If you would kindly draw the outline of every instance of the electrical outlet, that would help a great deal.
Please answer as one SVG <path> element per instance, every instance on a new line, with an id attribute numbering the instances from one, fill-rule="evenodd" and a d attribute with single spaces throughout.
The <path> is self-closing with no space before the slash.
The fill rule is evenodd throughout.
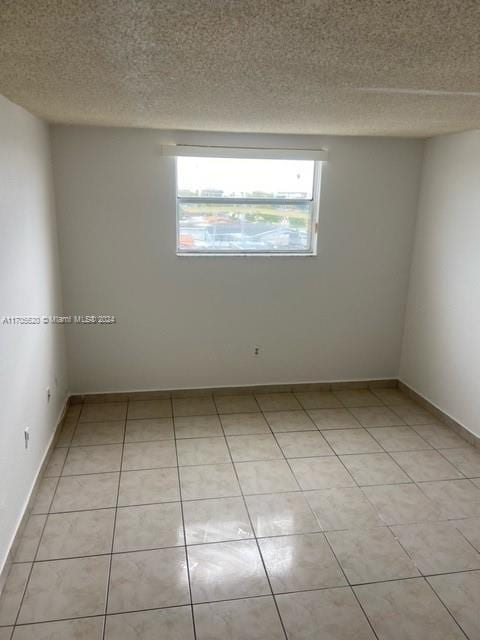
<path id="1" fill-rule="evenodd" d="M 256 345 L 255 345 L 253 349 L 253 356 L 255 357 L 259 357 L 260 355 L 260 346 Z"/>
<path id="2" fill-rule="evenodd" d="M 30 436 L 30 431 L 29 427 L 28 427 L 24 429 L 24 433 L 25 449 L 28 449 Z"/>

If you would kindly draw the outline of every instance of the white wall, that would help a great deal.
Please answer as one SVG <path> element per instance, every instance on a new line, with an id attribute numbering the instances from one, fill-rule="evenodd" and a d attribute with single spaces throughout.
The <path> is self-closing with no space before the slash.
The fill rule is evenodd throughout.
<path id="1" fill-rule="evenodd" d="M 191 134 L 162 134 L 156 131 L 59 126 L 53 128 L 53 149 L 65 308 L 71 314 L 116 314 L 116 326 L 68 326 L 67 337 L 72 392 L 89 392 L 376 378 L 397 376 L 423 143 L 411 140 L 370 138 L 318 138 Z M 174 160 L 160 157 L 159 143 L 173 141 L 210 144 L 309 146 L 326 145 L 331 154 L 322 179 L 319 255 L 315 257 L 216 257 L 176 257 L 175 252 L 175 209 Z M 262 345 L 262 357 L 252 357 L 253 345 Z"/>
<path id="2" fill-rule="evenodd" d="M 480 220 L 480 131 L 433 138 L 427 142 L 419 204 L 419 212 L 411 274 L 400 375 L 403 381 L 473 432 L 480 435 Z"/>
<path id="3" fill-rule="evenodd" d="M 48 325 L 20 326 L 3 324 L 3 316 L 46 315 L 62 312 L 58 270 L 57 242 L 48 133 L 47 126 L 21 108 L 0 96 L 0 570 L 22 514 L 66 397 L 67 387 L 63 328 Z M 30 427 L 31 437 L 29 449 L 24 449 L 24 429 Z M 52 398 L 47 404 L 46 388 L 51 387 Z"/>

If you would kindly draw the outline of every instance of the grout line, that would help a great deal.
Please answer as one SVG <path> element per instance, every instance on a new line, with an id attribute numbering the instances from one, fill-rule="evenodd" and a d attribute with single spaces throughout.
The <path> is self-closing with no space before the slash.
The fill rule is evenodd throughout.
<path id="1" fill-rule="evenodd" d="M 460 623 L 455 617 L 453 613 L 450 609 L 446 602 L 444 602 L 441 596 L 437 591 L 432 583 L 426 577 L 425 580 L 428 585 L 440 602 L 447 611 L 455 624 L 457 625 L 460 630 L 465 636 L 466 639 L 471 638 L 464 629 Z"/>
<path id="2" fill-rule="evenodd" d="M 358 484 L 355 486 L 361 489 L 375 487 L 388 487 L 414 485 L 420 488 L 420 485 L 438 482 L 454 482 L 460 480 L 471 480 L 471 478 L 455 478 L 443 480 L 416 481 L 367 484 Z M 307 493 L 318 491 L 324 491 L 336 488 L 337 487 L 326 487 L 318 489 L 304 489 L 300 488 L 286 491 L 272 491 L 249 493 L 244 495 L 249 496 L 278 495 L 302 492 Z M 103 507 L 98 507 L 80 508 L 62 511 L 55 511 L 37 512 L 31 515 L 56 515 L 79 512 L 115 509 L 115 504 Z M 126 508 L 136 506 L 145 506 L 157 504 L 165 504 L 179 502 L 178 499 L 165 500 L 118 505 L 118 508 Z M 238 497 L 239 494 L 233 494 L 216 497 L 212 496 L 197 498 L 187 498 L 184 502 L 191 502 Z M 453 520 L 466 519 L 473 516 L 457 516 L 449 518 L 444 518 L 441 520 Z M 84 477 L 90 474 L 82 474 L 79 476 L 65 476 L 49 478 L 59 480 L 63 478 Z M 111 475 L 118 474 L 118 471 L 93 474 L 89 475 Z M 197 465 L 200 466 L 230 466 L 232 463 L 220 463 L 219 465 Z M 313 458 L 333 458 L 333 456 L 317 456 Z M 163 468 L 154 469 L 145 469 L 140 471 L 159 470 Z M 275 462 L 275 460 L 267 460 L 264 462 Z M 131 473 L 135 471 L 127 471 L 121 473 Z M 192 467 L 179 467 L 187 469 Z M 296 459 L 290 458 L 287 460 L 296 460 Z M 176 467 L 170 467 L 166 469 L 172 469 Z M 426 498 L 431 501 L 429 497 L 425 495 Z M 234 463 L 232 464 L 244 464 L 242 463 Z"/>
<path id="3" fill-rule="evenodd" d="M 248 497 L 268 495 L 279 495 L 297 493 L 309 493 L 317 491 L 327 491 L 335 487 L 320 489 L 305 489 L 307 490 L 298 489 L 287 491 L 268 492 L 245 494 Z M 103 507 L 95 507 L 63 511 L 36 513 L 31 515 L 50 515 L 54 516 L 64 514 L 79 512 L 106 510 L 114 509 L 115 505 Z M 170 500 L 165 500 L 161 501 L 125 504 L 126 505 L 118 505 L 118 509 L 140 506 L 145 506 L 163 504 L 170 504 L 179 502 L 178 498 Z M 230 495 L 217 497 L 188 498 L 183 502 L 198 502 L 215 499 L 227 499 L 239 497 L 239 493 Z M 364 488 L 380 486 L 392 486 L 418 484 L 413 482 L 399 482 L 397 483 L 366 485 L 359 485 L 359 488 Z M 456 520 L 461 519 L 467 519 L 467 516 L 451 518 Z M 204 465 L 207 466 L 215 466 L 213 465 Z M 224 463 L 226 467 L 228 463 Z"/>
<path id="4" fill-rule="evenodd" d="M 443 452 L 445 450 L 444 448 L 442 449 L 436 449 L 436 450 L 442 457 L 445 460 L 465 478 L 473 478 L 476 476 L 468 476 L 464 474 L 460 467 L 451 462 Z M 468 448 L 466 447 L 456 447 L 459 448 Z M 450 449 L 445 449 L 448 451 L 452 450 Z M 456 478 L 459 479 L 461 478 Z"/>
<path id="5" fill-rule="evenodd" d="M 473 548 L 476 553 L 480 556 L 480 549 L 477 549 L 473 543 L 467 538 L 461 530 L 457 528 L 455 524 L 453 522 L 453 525 L 455 528 L 469 545 Z M 454 521 L 450 521 L 448 522 L 452 522 Z"/>
<path id="6" fill-rule="evenodd" d="M 445 524 L 450 523 L 455 527 L 455 522 L 459 520 L 470 520 L 470 517 L 442 519 L 427 521 L 417 521 L 389 524 L 382 522 L 376 525 L 357 527 L 345 527 L 324 529 L 321 525 L 306 496 L 304 496 L 315 520 L 320 524 L 318 529 L 293 533 L 285 533 L 262 535 L 257 535 L 249 516 L 253 534 L 250 538 L 230 538 L 204 542 L 194 542 L 186 544 L 170 545 L 137 549 L 129 549 L 118 551 L 99 553 L 86 553 L 79 556 L 65 556 L 36 559 L 34 563 L 43 563 L 61 560 L 70 560 L 91 557 L 101 557 L 113 555 L 119 555 L 158 550 L 211 545 L 227 542 L 240 542 L 257 538 L 261 540 L 265 539 L 287 537 L 293 537 L 306 534 L 315 534 L 319 533 L 326 534 L 347 531 L 366 531 L 370 529 L 400 527 L 404 526 Z M 118 509 L 133 508 L 140 506 L 155 506 L 159 504 L 181 504 L 179 502 L 171 503 L 156 503 L 145 505 L 133 505 L 129 507 L 118 507 Z M 230 500 L 234 498 L 250 497 L 249 495 L 243 496 L 239 495 L 225 498 L 210 498 L 202 500 Z M 13 564 L 29 564 L 34 561 L 21 561 Z M 248 505 L 245 500 L 246 512 L 250 516 Z M 295 492 L 303 494 L 317 492 L 317 490 L 306 492 Z M 472 543 L 467 539 L 470 545 L 478 552 Z M 285 494 L 266 494 L 276 496 Z M 109 508 L 100 510 L 113 510 Z M 70 514 L 79 512 L 66 512 Z M 331 491 L 328 489 L 319 491 Z M 480 569 L 472 569 L 473 572 Z"/>
<path id="7" fill-rule="evenodd" d="M 420 575 L 416 577 L 402 578 L 397 580 L 405 580 L 421 578 L 430 588 L 449 614 L 456 626 L 463 632 L 463 629 L 450 610 L 437 593 L 433 586 L 428 579 L 429 577 L 433 577 L 441 575 L 451 575 L 457 573 L 459 574 L 469 572 L 474 572 L 477 570 L 469 570 L 437 574 L 424 574 L 416 564 L 414 559 L 396 536 L 392 530 L 391 532 L 395 539 L 410 559 Z M 355 590 L 353 590 L 358 600 Z M 467 634 L 464 635 L 468 638 Z M 359 584 L 354 586 L 360 586 Z M 390 531 L 391 527 L 389 527 Z M 359 601 L 360 607 L 361 605 Z M 367 615 L 365 611 L 365 615 Z"/>
<path id="8" fill-rule="evenodd" d="M 193 635 L 194 639 L 197 639 L 192 591 L 190 569 L 185 524 L 184 511 L 180 472 L 180 467 L 178 463 L 178 451 L 175 424 L 175 418 L 173 418 L 173 426 L 175 449 L 175 453 L 177 461 L 177 477 L 182 524 L 183 538 L 184 544 L 183 546 L 186 564 L 186 568 L 190 601 L 190 611 L 192 623 Z M 170 399 L 171 406 L 173 411 L 173 399 Z"/>
<path id="9" fill-rule="evenodd" d="M 324 537 L 346 581 L 347 586 L 357 602 L 363 614 L 375 637 L 378 640 L 378 636 L 374 628 L 372 623 L 366 613 L 354 589 L 352 584 L 349 579 L 342 565 L 339 560 L 329 539 L 327 535 L 324 535 Z"/>
<path id="10" fill-rule="evenodd" d="M 279 620 L 286 640 L 287 640 L 287 634 L 284 622 L 281 616 L 279 606 L 275 594 L 274 594 L 271 582 L 258 540 L 248 507 L 235 464 L 233 464 L 234 471 L 241 494 L 242 501 L 248 518 L 257 549 L 262 565 L 264 572 L 270 591 L 271 596 L 273 599 Z M 229 445 L 227 440 L 227 447 L 232 457 Z"/>
<path id="11" fill-rule="evenodd" d="M 195 603 L 195 605 L 208 604 L 266 597 L 273 597 L 275 600 L 275 596 L 322 591 L 333 589 L 348 589 L 353 590 L 355 595 L 355 587 L 370 585 L 384 584 L 392 582 L 396 582 L 412 580 L 425 580 L 439 576 L 460 575 L 466 573 L 478 573 L 478 569 L 465 570 L 422 575 L 369 582 L 350 583 L 348 580 L 346 585 L 335 587 L 320 587 L 313 589 L 300 589 L 296 591 L 283 591 L 276 594 L 270 594 L 247 596 L 243 596 L 240 598 L 227 598 L 215 600 L 208 600 Z M 43 620 L 35 623 L 28 622 L 15 625 L 20 627 L 24 626 L 39 625 L 60 621 L 106 617 L 102 615 L 86 615 L 84 616 L 76 616 L 66 619 L 62 618 L 58 619 Z M 157 607 L 153 608 L 139 609 L 117 612 L 107 615 L 121 615 L 128 613 L 152 611 L 181 608 L 190 605 L 186 604 L 180 605 L 173 605 L 166 607 Z M 2 625 L 0 628 L 7 628 L 11 625 Z M 339 563 L 340 568 L 343 573 L 343 569 Z"/>
<path id="12" fill-rule="evenodd" d="M 293 455 L 286 457 L 284 453 L 281 457 L 258 458 L 254 457 L 240 460 L 233 460 L 233 463 L 256 462 L 272 462 L 285 459 L 290 460 L 299 460 L 317 458 L 326 458 L 375 455 L 381 455 L 388 454 L 398 467 L 399 465 L 390 454 L 393 453 L 412 453 L 426 451 L 421 449 L 417 449 L 406 451 L 383 451 L 348 453 L 335 453 L 332 449 L 332 453 L 326 453 L 314 455 Z M 140 471 L 177 468 L 177 465 L 158 465 L 159 466 L 127 468 L 122 469 L 118 468 L 99 471 L 94 470 L 81 473 L 70 473 L 59 476 L 55 475 L 44 476 L 46 479 L 55 478 L 61 478 L 118 473 L 126 473 Z M 178 465 L 181 468 L 202 467 L 207 466 L 232 464 L 230 462 L 205 462 L 207 463 L 185 464 Z M 413 482 L 427 482 L 470 479 L 477 479 L 477 476 L 452 477 L 435 480 L 410 480 Z M 227 436 L 227 438 L 240 438 L 254 436 L 265 436 L 273 434 L 250 434 L 243 436 Z M 157 442 L 171 442 L 169 441 L 145 441 L 140 444 L 153 444 Z M 305 432 L 287 432 L 290 433 L 317 433 L 313 431 Z M 214 436 L 215 439 L 225 438 L 222 436 Z M 209 438 L 198 438 L 204 440 Z"/>
<path id="13" fill-rule="evenodd" d="M 115 508 L 113 525 L 111 546 L 109 567 L 108 570 L 106 586 L 106 592 L 104 612 L 103 630 L 102 637 L 105 640 L 107 624 L 107 616 L 109 599 L 111 580 L 113 558 L 113 554 L 115 539 L 118 508 L 121 478 L 121 472 L 123 464 L 123 460 L 125 444 L 126 427 L 128 411 L 128 401 L 127 404 L 127 409 L 125 416 L 123 430 L 123 438 L 120 463 L 120 471 L 118 474 L 118 479 L 115 504 Z"/>
<path id="14" fill-rule="evenodd" d="M 413 580 L 420 580 L 428 582 L 428 578 L 434 578 L 439 576 L 460 575 L 464 573 L 478 573 L 479 569 L 472 569 L 468 570 L 456 571 L 445 573 L 427 574 L 410 577 L 396 578 L 372 582 L 349 583 L 338 587 L 321 587 L 313 589 L 304 589 L 296 591 L 283 591 L 274 595 L 291 595 L 299 593 L 309 593 L 319 591 L 324 591 L 334 589 L 349 589 L 353 590 L 358 587 Z M 20 623 L 14 626 L 20 627 L 46 624 L 54 622 L 64 622 L 70 620 L 77 620 L 91 618 L 104 618 L 104 615 L 86 615 L 84 616 L 74 616 L 70 618 L 65 618 L 44 620 L 33 623 Z M 160 607 L 141 609 L 134 609 L 108 614 L 109 616 L 122 615 L 129 613 L 141 613 L 149 611 L 155 611 L 171 609 L 177 609 L 190 606 L 187 604 L 181 604 L 179 605 L 171 605 L 167 607 Z M 195 605 L 211 604 L 223 602 L 232 602 L 241 600 L 272 597 L 272 593 L 263 595 L 243 596 L 240 598 L 226 598 L 215 600 L 208 600 L 195 603 Z M 0 629 L 9 627 L 13 625 L 1 625 Z"/>
<path id="15" fill-rule="evenodd" d="M 181 508 L 184 539 L 184 544 L 173 547 L 159 547 L 151 550 L 159 549 L 184 547 L 187 565 L 187 572 L 189 585 L 190 599 L 190 606 L 192 614 L 192 621 L 195 634 L 195 629 L 194 606 L 192 596 L 190 574 L 190 569 L 188 563 L 188 555 L 187 550 L 189 546 L 196 546 L 210 544 L 218 544 L 224 542 L 232 542 L 232 540 L 226 540 L 204 543 L 194 543 L 187 546 L 183 506 L 183 502 L 192 502 L 208 500 L 218 500 L 227 499 L 231 497 L 241 497 L 252 528 L 253 538 L 246 539 L 242 538 L 237 541 L 255 540 L 262 562 L 266 577 L 270 587 L 271 597 L 273 597 L 284 633 L 286 634 L 285 630 L 276 599 L 276 595 L 282 594 L 274 594 L 258 541 L 267 538 L 283 537 L 292 536 L 305 535 L 304 533 L 300 534 L 285 534 L 265 536 L 257 536 L 251 519 L 246 500 L 246 495 L 243 491 L 238 475 L 236 465 L 239 464 L 233 461 L 229 444 L 228 437 L 236 437 L 246 435 L 271 435 L 269 434 L 233 434 L 227 437 L 222 423 L 222 415 L 233 415 L 231 414 L 217 414 L 223 434 L 223 436 L 205 436 L 208 437 L 223 437 L 225 441 L 232 462 L 218 464 L 232 465 L 240 491 L 240 496 L 223 496 L 219 498 L 198 498 L 190 500 L 183 500 L 181 491 L 180 472 L 180 468 L 185 468 L 201 466 L 211 466 L 210 464 L 204 465 L 192 465 L 178 466 L 178 461 L 177 440 L 183 440 L 198 439 L 197 437 L 187 438 L 177 438 L 175 427 L 175 419 L 193 417 L 198 416 L 178 416 L 170 418 L 174 427 L 174 436 L 173 438 L 177 460 L 177 467 L 154 467 L 145 469 L 123 470 L 123 457 L 126 441 L 126 426 L 128 419 L 128 406 L 131 400 L 127 400 L 127 411 L 124 421 L 121 462 L 119 471 L 109 472 L 101 472 L 89 474 L 77 474 L 74 476 L 62 476 L 69 453 L 70 449 L 76 447 L 73 442 L 76 432 L 80 424 L 91 424 L 94 422 L 119 422 L 118 420 L 114 421 L 92 421 L 92 423 L 84 422 L 80 423 L 80 416 L 83 410 L 84 403 L 82 402 L 82 407 L 77 418 L 70 442 L 66 447 L 56 447 L 62 449 L 66 448 L 67 452 L 63 463 L 61 472 L 59 476 L 48 476 L 56 479 L 55 489 L 46 514 L 31 514 L 34 515 L 46 515 L 45 522 L 39 539 L 34 557 L 18 609 L 14 625 L 12 628 L 12 635 L 16 626 L 22 626 L 29 623 L 18 624 L 18 620 L 28 586 L 35 563 L 46 562 L 54 560 L 53 558 L 49 560 L 37 560 L 39 548 L 43 537 L 46 525 L 50 516 L 59 515 L 62 513 L 74 513 L 74 511 L 52 513 L 51 509 L 53 505 L 61 478 L 88 475 L 99 475 L 103 473 L 118 473 L 117 495 L 115 505 L 111 507 L 106 507 L 94 509 L 88 509 L 76 510 L 81 512 L 86 511 L 106 510 L 115 509 L 114 525 L 113 529 L 111 550 L 110 554 L 93 554 L 90 556 L 74 556 L 75 559 L 85 557 L 106 556 L 110 555 L 110 565 L 108 575 L 105 609 L 103 616 L 79 616 L 71 619 L 91 617 L 103 617 L 104 623 L 103 634 L 105 634 L 108 605 L 108 597 L 110 588 L 111 570 L 113 556 L 122 553 L 130 553 L 144 551 L 144 549 L 140 549 L 128 551 L 114 552 L 115 528 L 118 509 L 141 506 L 136 504 L 120 506 L 118 503 L 121 477 L 121 473 L 127 473 L 137 471 L 158 469 L 177 468 L 178 481 L 179 485 L 179 500 L 165 501 L 154 503 L 145 503 L 146 505 L 161 504 L 170 504 L 179 502 Z M 283 457 L 275 460 L 285 460 L 295 480 L 299 484 L 295 474 L 290 465 L 289 460 L 309 458 L 330 458 L 335 457 L 340 460 L 347 472 L 352 478 L 356 486 L 360 488 L 368 486 L 394 486 L 400 484 L 413 484 L 418 487 L 421 484 L 412 480 L 412 483 L 396 483 L 376 485 L 359 485 L 350 473 L 341 460 L 341 456 L 358 455 L 375 455 L 370 453 L 337 454 L 335 451 L 333 455 L 313 456 L 307 456 L 296 458 L 287 458 L 283 450 L 278 443 L 277 435 L 284 433 L 300 433 L 297 431 L 273 432 L 267 420 L 266 421 L 276 443 L 279 447 Z M 319 523 L 320 531 L 310 532 L 322 534 L 327 541 L 337 562 L 345 576 L 350 589 L 353 590 L 355 596 L 358 602 L 356 594 L 352 587 L 362 584 L 376 584 L 379 582 L 392 582 L 400 580 L 422 579 L 438 575 L 449 575 L 459 573 L 474 572 L 479 570 L 477 569 L 466 570 L 451 572 L 446 572 L 442 574 L 426 574 L 421 577 L 398 578 L 389 580 L 378 581 L 371 583 L 360 583 L 356 584 L 350 583 L 329 542 L 326 533 L 336 531 L 350 530 L 348 529 L 335 529 L 324 531 Z M 300 486 L 299 489 L 281 492 L 272 492 L 249 494 L 247 496 L 266 495 L 278 495 L 294 493 L 300 493 L 306 498 L 305 494 L 316 491 L 320 489 L 303 490 Z M 302 411 L 304 411 L 315 426 L 315 430 L 306 430 L 301 432 L 311 433 L 318 432 L 324 437 L 321 429 L 315 423 L 306 409 L 302 407 Z M 206 601 L 207 602 L 219 602 L 235 600 L 241 600 L 249 598 L 266 597 L 270 596 L 247 596 L 242 598 L 229 598 L 224 600 Z M 447 522 L 465 519 L 469 517 L 455 517 L 432 521 L 433 522 Z M 171 442 L 172 439 L 138 441 L 130 443 L 132 444 L 143 442 Z M 234 414 L 240 413 L 257 414 L 261 414 L 265 420 L 265 411 L 254 412 L 234 412 Z M 387 527 L 394 536 L 391 526 L 400 526 L 405 523 L 394 525 L 389 525 L 385 523 L 377 526 Z M 300 590 L 300 592 L 307 591 L 314 591 L 331 588 L 329 587 L 322 587 L 319 589 L 312 589 Z M 316 521 L 319 522 L 307 499 L 306 502 Z M 383 450 L 392 459 L 395 464 L 398 464 L 389 451 Z M 155 609 L 146 609 L 151 610 L 170 608 L 178 608 L 176 607 L 158 607 Z M 350 409 L 354 408 L 344 406 L 353 416 L 358 421 Z M 212 397 L 216 407 L 215 396 L 203 396 L 201 398 Z M 478 551 L 468 539 L 467 541 L 477 553 Z M 453 481 L 466 478 L 447 479 L 444 481 Z M 240 462 L 259 462 L 256 460 L 248 460 Z M 326 429 L 326 431 L 344 430 L 342 429 Z M 81 446 L 106 446 L 93 444 L 94 445 L 78 445 Z M 432 501 L 422 490 L 422 494 L 429 500 Z M 438 451 L 441 455 L 441 451 L 432 447 L 430 450 Z M 437 482 L 440 480 L 430 480 L 425 482 Z M 367 428 L 360 424 L 360 428 L 367 430 Z M 173 405 L 173 399 L 170 397 L 170 404 Z M 398 425 L 399 426 L 408 426 L 412 429 L 412 425 Z M 268 459 L 263 462 L 271 462 L 274 460 Z M 105 443 L 107 446 L 115 443 Z M 379 513 L 376 507 L 372 504 L 375 510 Z M 409 555 L 401 544 L 399 543 L 402 548 Z M 298 593 L 296 592 L 282 592 L 285 593 Z M 393 411 L 393 406 L 388 408 Z M 368 621 L 371 626 L 368 616 L 366 616 Z M 284 411 L 292 411 L 290 408 Z M 189 605 L 177 605 L 180 607 Z M 64 559 L 66 560 L 69 558 L 62 558 L 58 560 Z M 194 604 L 205 604 L 203 602 Z M 359 606 L 363 609 L 359 601 Z M 383 452 L 374 452 L 378 454 Z M 422 524 L 420 523 L 411 523 L 414 524 Z M 404 469 L 399 465 L 405 473 Z M 390 425 L 393 427 L 397 425 Z M 470 483 L 474 486 L 474 483 Z M 370 434 L 375 439 L 375 437 Z"/>

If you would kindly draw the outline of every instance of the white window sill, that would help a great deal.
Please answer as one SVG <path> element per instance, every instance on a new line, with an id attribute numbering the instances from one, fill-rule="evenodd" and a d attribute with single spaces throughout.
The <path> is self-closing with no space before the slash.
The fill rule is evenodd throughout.
<path id="1" fill-rule="evenodd" d="M 243 253 L 223 252 L 219 253 L 199 252 L 176 252 L 177 257 L 251 257 L 293 257 L 314 257 L 318 254 L 312 252 L 304 253 L 283 253 L 279 252 L 261 253 Z"/>

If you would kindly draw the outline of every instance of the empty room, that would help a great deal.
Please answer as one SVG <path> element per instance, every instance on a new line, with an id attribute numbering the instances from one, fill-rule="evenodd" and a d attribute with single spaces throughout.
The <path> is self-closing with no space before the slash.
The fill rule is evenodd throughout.
<path id="1" fill-rule="evenodd" d="M 0 0 L 0 640 L 480 640 L 480 2 L 464 0 Z"/>

